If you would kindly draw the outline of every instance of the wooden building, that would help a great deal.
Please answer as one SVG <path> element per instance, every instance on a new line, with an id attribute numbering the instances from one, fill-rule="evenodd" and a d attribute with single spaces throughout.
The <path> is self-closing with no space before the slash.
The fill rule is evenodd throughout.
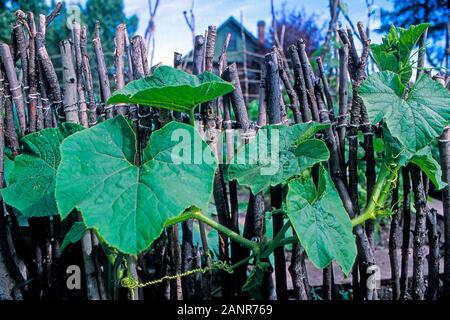
<path id="1" fill-rule="evenodd" d="M 235 18 L 231 16 L 217 28 L 217 36 L 214 60 L 215 67 L 217 66 L 220 53 L 225 40 L 228 33 L 231 33 L 231 37 L 227 53 L 228 63 L 236 63 L 238 67 L 243 93 L 248 102 L 258 97 L 258 90 L 261 74 L 261 65 L 264 61 L 264 53 L 267 52 L 265 37 L 265 21 L 259 21 L 257 27 L 257 36 L 254 35 Z M 192 50 L 186 56 L 186 66 L 190 70 L 192 62 Z"/>

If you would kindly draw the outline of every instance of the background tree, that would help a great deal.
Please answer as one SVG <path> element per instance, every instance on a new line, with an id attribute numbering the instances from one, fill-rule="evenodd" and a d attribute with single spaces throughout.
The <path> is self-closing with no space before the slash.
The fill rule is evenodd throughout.
<path id="1" fill-rule="evenodd" d="M 394 8 L 390 11 L 383 9 L 381 14 L 382 20 L 382 26 L 379 32 L 384 34 L 389 28 L 393 24 L 399 27 L 409 27 L 410 25 L 417 24 L 424 22 L 430 22 L 431 26 L 428 30 L 428 35 L 427 58 L 430 64 L 435 67 L 445 66 L 444 62 L 446 54 L 446 42 L 447 26 L 450 14 L 450 10 L 447 0 L 412 0 L 408 1 L 400 0 L 390 0 Z"/>
<path id="2" fill-rule="evenodd" d="M 288 52 L 288 47 L 296 42 L 299 38 L 303 38 L 307 44 L 307 53 L 310 54 L 318 49 L 320 41 L 322 40 L 322 34 L 323 28 L 317 24 L 318 16 L 315 14 L 308 15 L 304 9 L 304 8 L 288 11 L 286 7 L 286 3 L 283 3 L 281 9 L 274 14 L 274 20 L 269 35 L 269 42 L 272 46 L 276 44 L 275 37 L 275 31 L 283 47 L 283 52 Z"/>
<path id="3" fill-rule="evenodd" d="M 47 14 L 56 6 L 56 1 L 52 0 L 49 5 L 46 0 L 36 0 L 32 1 L 22 0 L 17 0 L 15 1 L 0 1 L 0 42 L 9 42 L 11 38 L 11 26 L 15 19 L 14 12 L 20 9 L 25 12 L 30 11 L 34 13 L 37 20 L 39 14 Z M 52 28 L 46 29 L 46 40 L 49 45 L 48 50 L 50 55 L 59 54 L 59 41 L 69 37 L 69 30 L 65 27 L 66 23 L 66 9 L 63 5 L 61 12 L 52 23 Z"/>
<path id="4" fill-rule="evenodd" d="M 127 17 L 124 11 L 124 0 L 111 0 L 107 1 L 101 0 L 88 0 L 82 13 L 83 23 L 87 25 L 88 30 L 92 35 L 96 21 L 99 21 L 101 29 L 100 34 L 101 39 L 103 39 L 102 44 L 106 60 L 108 66 L 112 64 L 112 54 L 114 51 L 114 41 L 113 41 L 117 25 L 124 23 L 127 25 L 127 31 L 130 36 L 136 32 L 138 25 L 138 17 L 134 15 Z"/>
<path id="5" fill-rule="evenodd" d="M 80 7 L 82 22 L 87 25 L 90 38 L 92 36 L 96 20 L 100 21 L 101 31 L 101 38 L 104 39 L 103 44 L 103 48 L 106 55 L 108 65 L 112 65 L 112 53 L 114 50 L 114 37 L 116 26 L 123 22 L 127 24 L 129 34 L 132 35 L 136 32 L 138 24 L 138 17 L 135 15 L 127 17 L 124 11 L 124 0 L 112 0 L 108 1 L 98 0 L 87 0 L 85 7 Z M 36 16 L 41 13 L 48 14 L 54 7 L 57 1 L 53 0 L 48 5 L 46 0 L 9 0 L 7 1 L 0 1 L 0 42 L 9 42 L 11 37 L 11 25 L 15 19 L 14 12 L 19 9 L 23 11 L 32 11 Z M 52 23 L 52 27 L 47 30 L 46 38 L 47 46 L 50 55 L 59 55 L 59 42 L 64 39 L 70 38 L 70 30 L 66 27 L 67 17 L 67 6 L 63 6 L 60 14 Z"/>

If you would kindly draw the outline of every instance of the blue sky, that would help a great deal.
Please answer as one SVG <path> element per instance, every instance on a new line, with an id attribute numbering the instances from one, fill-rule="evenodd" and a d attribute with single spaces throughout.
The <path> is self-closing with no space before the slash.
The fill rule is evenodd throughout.
<path id="1" fill-rule="evenodd" d="M 162 62 L 166 64 L 171 64 L 174 51 L 185 54 L 191 49 L 192 43 L 190 31 L 185 22 L 182 12 L 190 8 L 191 0 L 161 0 L 156 16 L 156 32 L 155 36 L 156 44 L 154 63 Z M 239 21 L 242 10 L 244 24 L 251 33 L 256 34 L 256 25 L 258 20 L 265 20 L 268 25 L 271 21 L 270 12 L 270 0 L 195 0 L 196 34 L 203 34 L 208 25 L 219 25 L 231 15 L 235 16 Z M 318 17 L 318 24 L 327 23 L 329 18 L 328 0 L 275 0 L 275 7 L 280 8 L 282 3 L 286 1 L 288 9 L 304 7 L 308 13 L 315 13 Z M 127 15 L 136 14 L 139 18 L 139 25 L 138 34 L 144 34 L 149 17 L 148 4 L 146 0 L 124 0 Z M 365 0 L 345 0 L 349 8 L 348 14 L 355 23 L 359 20 L 366 21 L 367 11 Z M 374 6 L 391 8 L 390 3 L 386 0 L 374 0 Z M 380 36 L 373 33 L 371 37 L 374 43 L 379 41 Z"/>

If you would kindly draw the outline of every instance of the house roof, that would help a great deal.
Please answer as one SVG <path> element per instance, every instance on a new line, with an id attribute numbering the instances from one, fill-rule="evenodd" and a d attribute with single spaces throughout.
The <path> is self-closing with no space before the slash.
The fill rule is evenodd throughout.
<path id="1" fill-rule="evenodd" d="M 246 42 L 247 44 L 251 43 L 251 47 L 257 47 L 259 46 L 258 41 L 258 39 L 233 16 L 231 16 L 225 20 L 217 29 L 217 34 L 219 35 L 222 31 L 223 33 L 223 29 L 229 29 L 230 25 L 233 29 L 240 30 L 237 32 L 239 37 L 241 36 L 241 27 L 244 32 Z M 193 50 L 191 49 L 184 57 L 184 59 L 188 59 L 188 61 L 192 61 Z M 219 49 L 219 47 L 221 47 L 221 44 L 216 44 L 220 46 L 218 47 L 216 49 L 216 56 Z"/>
<path id="2" fill-rule="evenodd" d="M 233 16 L 231 16 L 226 20 L 217 28 L 217 32 L 218 32 L 222 29 L 228 24 L 234 24 L 240 31 L 242 27 L 245 34 L 246 39 L 248 39 L 256 44 L 258 43 L 258 41 L 256 37 L 244 26 Z"/>

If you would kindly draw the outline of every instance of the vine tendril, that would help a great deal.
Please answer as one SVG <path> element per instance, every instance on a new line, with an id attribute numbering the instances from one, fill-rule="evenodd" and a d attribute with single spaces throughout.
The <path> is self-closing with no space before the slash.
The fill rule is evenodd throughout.
<path id="1" fill-rule="evenodd" d="M 134 278 L 131 274 L 131 272 L 127 272 L 127 276 L 121 280 L 121 285 L 126 288 L 130 289 L 131 299 L 134 300 L 134 290 L 138 288 L 142 288 L 153 285 L 161 283 L 168 280 L 173 280 L 184 277 L 194 274 L 199 273 L 203 274 L 214 269 L 224 271 L 230 274 L 234 272 L 230 265 L 223 261 L 213 261 L 209 267 L 192 269 L 183 273 L 172 275 L 166 275 L 161 278 L 149 281 L 144 283 L 140 283 L 138 279 Z"/>

